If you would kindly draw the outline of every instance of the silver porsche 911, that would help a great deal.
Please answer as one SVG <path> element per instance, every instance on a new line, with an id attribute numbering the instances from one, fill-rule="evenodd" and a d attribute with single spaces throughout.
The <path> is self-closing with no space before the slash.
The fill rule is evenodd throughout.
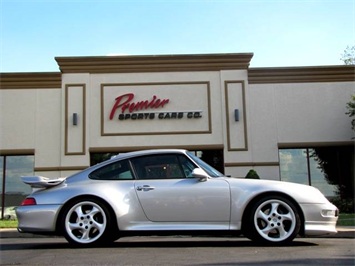
<path id="1" fill-rule="evenodd" d="M 226 177 L 194 155 L 184 150 L 151 150 L 121 154 L 109 160 L 66 178 L 50 179 L 38 176 L 22 177 L 23 181 L 33 187 L 33 191 L 16 210 L 19 223 L 18 230 L 22 232 L 63 235 L 70 244 L 78 246 L 99 245 L 125 236 L 140 235 L 182 235 L 237 235 L 241 233 L 252 240 L 268 244 L 282 244 L 292 241 L 296 236 L 316 235 L 336 233 L 336 223 L 339 211 L 314 187 L 284 182 Z"/>

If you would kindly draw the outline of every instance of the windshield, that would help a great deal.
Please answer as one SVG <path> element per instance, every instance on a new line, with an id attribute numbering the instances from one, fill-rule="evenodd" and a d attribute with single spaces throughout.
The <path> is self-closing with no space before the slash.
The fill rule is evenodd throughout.
<path id="1" fill-rule="evenodd" d="M 223 177 L 224 175 L 217 170 L 213 168 L 213 167 L 209 165 L 198 157 L 196 156 L 192 153 L 188 152 L 188 154 L 203 170 L 211 177 Z"/>

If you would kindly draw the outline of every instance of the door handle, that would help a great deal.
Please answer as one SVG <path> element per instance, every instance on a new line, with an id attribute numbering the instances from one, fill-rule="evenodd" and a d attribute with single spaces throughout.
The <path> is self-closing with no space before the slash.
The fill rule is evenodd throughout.
<path id="1" fill-rule="evenodd" d="M 156 189 L 155 188 L 148 185 L 144 185 L 142 186 L 138 186 L 137 189 L 139 191 L 148 191 Z"/>

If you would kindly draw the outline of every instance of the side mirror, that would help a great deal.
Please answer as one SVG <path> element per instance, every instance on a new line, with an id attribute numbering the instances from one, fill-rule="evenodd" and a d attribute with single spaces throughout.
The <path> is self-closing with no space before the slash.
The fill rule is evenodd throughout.
<path id="1" fill-rule="evenodd" d="M 208 176 L 203 170 L 199 168 L 195 168 L 192 172 L 192 176 L 196 178 L 200 178 L 199 179 L 200 182 L 204 182 L 207 181 L 208 177 Z"/>

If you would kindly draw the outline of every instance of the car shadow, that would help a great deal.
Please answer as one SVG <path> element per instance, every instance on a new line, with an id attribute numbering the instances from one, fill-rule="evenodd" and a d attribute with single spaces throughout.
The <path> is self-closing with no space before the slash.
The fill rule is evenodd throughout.
<path id="1" fill-rule="evenodd" d="M 218 248 L 229 247 L 274 247 L 280 247 L 280 245 L 266 245 L 253 242 L 249 240 L 239 239 L 224 239 L 212 240 L 204 239 L 200 240 L 190 239 L 172 239 L 166 240 L 159 238 L 143 238 L 145 239 L 124 240 L 126 239 L 121 239 L 115 242 L 92 247 L 93 249 L 108 248 L 185 248 L 208 247 L 206 248 L 214 247 Z M 42 242 L 38 243 L 34 242 L 24 243 L 16 243 L 0 244 L 0 250 L 4 251 L 9 250 L 34 249 L 35 250 L 64 249 L 73 248 L 82 249 L 86 249 L 89 247 L 76 247 L 71 245 L 64 240 L 59 242 Z M 286 245 L 281 245 L 281 247 L 291 247 L 310 246 L 318 246 L 318 244 L 311 242 L 296 240 Z"/>

